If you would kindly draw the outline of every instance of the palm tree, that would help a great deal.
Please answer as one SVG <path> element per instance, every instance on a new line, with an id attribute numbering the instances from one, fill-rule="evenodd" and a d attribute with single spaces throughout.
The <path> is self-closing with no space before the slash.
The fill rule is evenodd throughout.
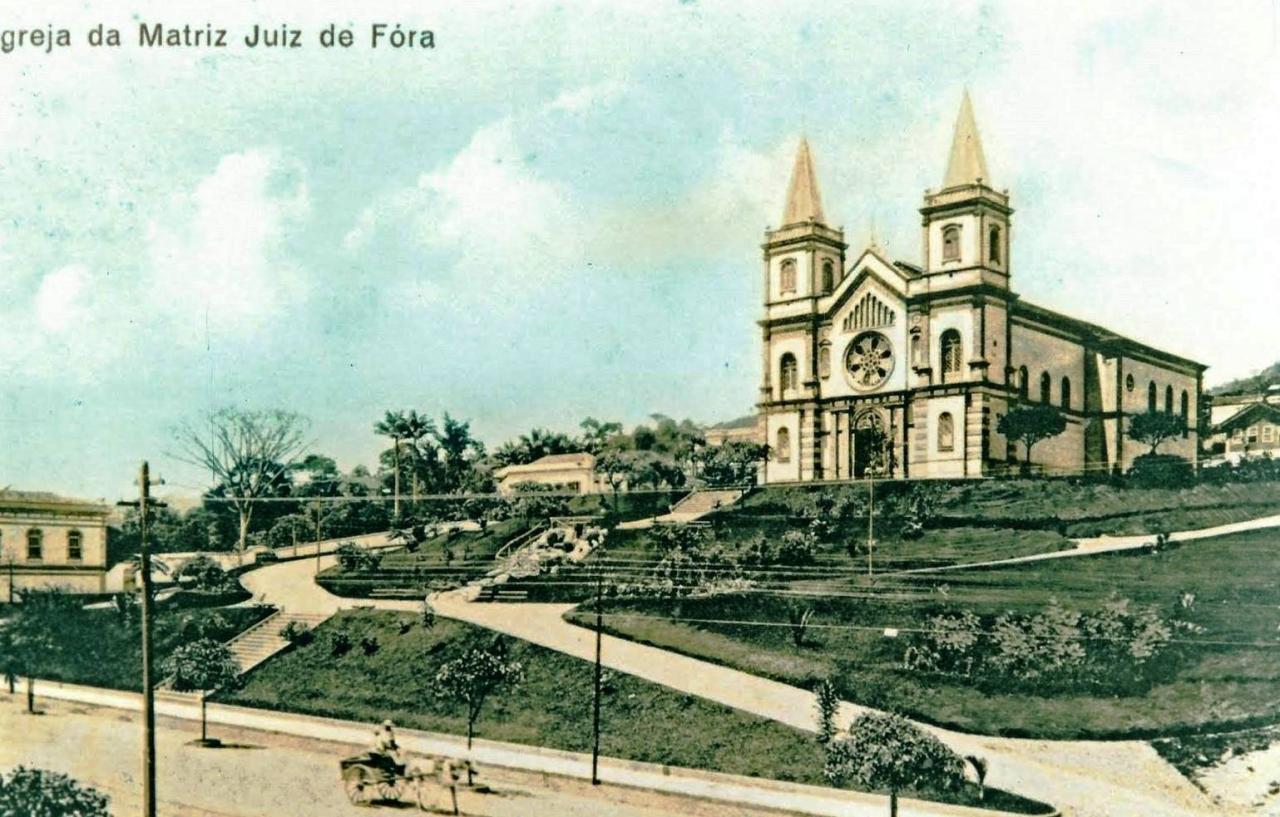
<path id="1" fill-rule="evenodd" d="M 407 417 L 403 411 L 387 411 L 383 419 L 377 422 L 374 427 L 375 434 L 391 438 L 393 442 L 393 461 L 394 465 L 393 482 L 393 518 L 400 519 L 400 477 L 401 473 L 400 456 L 400 442 L 407 437 Z"/>
<path id="2" fill-rule="evenodd" d="M 413 461 L 411 469 L 412 497 L 416 504 L 419 492 L 420 452 L 420 443 L 422 439 L 435 434 L 435 424 L 427 415 L 419 415 L 415 410 L 410 410 L 403 418 L 403 429 L 405 437 L 411 444 L 410 452 Z"/>

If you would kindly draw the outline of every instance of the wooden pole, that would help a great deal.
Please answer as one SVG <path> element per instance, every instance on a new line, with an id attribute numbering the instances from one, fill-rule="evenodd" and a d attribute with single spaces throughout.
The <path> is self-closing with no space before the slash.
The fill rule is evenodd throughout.
<path id="1" fill-rule="evenodd" d="M 595 607 L 596 611 L 596 628 L 594 682 L 592 771 L 591 781 L 593 785 L 599 785 L 598 767 L 600 736 L 600 727 L 602 680 L 602 576 L 597 574 Z"/>
<path id="2" fill-rule="evenodd" d="M 144 777 L 143 810 L 144 817 L 156 817 L 155 715 L 154 706 L 151 605 L 152 596 L 150 556 L 147 539 L 147 532 L 150 478 L 148 462 L 141 463 L 139 481 L 141 494 L 139 508 L 140 532 L 140 562 L 142 590 L 141 609 L 143 694 L 144 698 Z"/>

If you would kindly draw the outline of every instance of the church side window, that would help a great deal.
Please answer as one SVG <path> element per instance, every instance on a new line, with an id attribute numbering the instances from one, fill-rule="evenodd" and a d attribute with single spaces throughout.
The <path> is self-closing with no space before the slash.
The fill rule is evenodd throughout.
<path id="1" fill-rule="evenodd" d="M 1060 398 L 1062 410 L 1070 410 L 1071 394 L 1071 381 L 1067 376 L 1063 376 L 1061 382 L 1061 391 Z"/>
<path id="2" fill-rule="evenodd" d="M 791 453 L 790 434 L 788 429 L 784 427 L 778 430 L 776 436 L 776 454 L 777 462 L 782 463 L 789 463 L 791 458 Z"/>
<path id="3" fill-rule="evenodd" d="M 77 561 L 83 559 L 83 545 L 82 534 L 77 530 L 68 531 L 67 538 L 67 556 L 68 560 Z"/>
<path id="4" fill-rule="evenodd" d="M 1182 427 L 1182 434 L 1184 438 L 1188 436 L 1189 430 L 1189 396 L 1187 391 L 1183 390 L 1181 394 L 1180 408 L 1181 408 L 1180 414 Z"/>
<path id="5" fill-rule="evenodd" d="M 937 446 L 939 451 L 952 451 L 954 448 L 954 422 L 952 414 L 947 411 L 939 415 L 937 434 L 938 435 Z"/>
<path id="6" fill-rule="evenodd" d="M 825 260 L 822 266 L 822 277 L 821 282 L 823 293 L 830 293 L 834 287 L 834 266 L 832 260 Z"/>
<path id="7" fill-rule="evenodd" d="M 1148 389 L 1148 412 L 1153 413 L 1157 411 L 1157 387 L 1154 381 L 1150 381 Z"/>
<path id="8" fill-rule="evenodd" d="M 1029 373 L 1026 366 L 1021 366 L 1018 373 L 1019 377 L 1018 384 L 1019 395 L 1022 400 L 1027 400 L 1029 393 Z"/>
<path id="9" fill-rule="evenodd" d="M 1047 405 L 1051 402 L 1051 377 L 1048 372 L 1043 372 L 1040 379 L 1040 402 Z"/>
<path id="10" fill-rule="evenodd" d="M 27 533 L 27 559 L 35 561 L 42 560 L 43 556 L 43 532 L 39 529 L 30 529 Z"/>
<path id="11" fill-rule="evenodd" d="M 959 332 L 952 328 L 943 332 L 940 339 L 942 374 L 945 381 L 947 374 L 956 375 L 960 374 L 962 363 L 961 338 Z"/>
<path id="12" fill-rule="evenodd" d="M 1174 391 L 1172 385 L 1167 385 L 1165 392 L 1165 406 L 1164 411 L 1169 414 L 1173 414 L 1174 408 Z"/>
<path id="13" fill-rule="evenodd" d="M 989 247 L 988 254 L 990 263 L 997 264 L 1001 263 L 1001 246 L 1000 242 L 1001 236 L 1001 232 L 999 226 L 991 226 L 989 233 Z"/>
<path id="14" fill-rule="evenodd" d="M 780 365 L 780 387 L 783 392 L 796 389 L 798 384 L 798 368 L 795 356 L 789 353 L 785 353 L 781 358 Z"/>
<path id="15" fill-rule="evenodd" d="M 818 372 L 820 377 L 825 378 L 830 377 L 830 366 L 831 352 L 830 345 L 825 343 L 819 346 L 817 364 L 818 362 Z"/>
<path id="16" fill-rule="evenodd" d="M 791 259 L 787 259 L 782 262 L 780 276 L 780 291 L 783 293 L 794 293 L 796 290 L 796 284 L 797 278 L 795 261 Z"/>
<path id="17" fill-rule="evenodd" d="M 960 233 L 961 229 L 959 225 L 949 225 L 943 229 L 943 261 L 950 261 L 959 260 L 960 256 Z"/>

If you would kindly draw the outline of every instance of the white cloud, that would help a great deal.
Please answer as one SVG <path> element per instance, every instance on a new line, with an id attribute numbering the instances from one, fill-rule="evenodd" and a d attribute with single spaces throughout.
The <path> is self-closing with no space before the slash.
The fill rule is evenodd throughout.
<path id="1" fill-rule="evenodd" d="M 81 265 L 73 264 L 58 269 L 46 275 L 41 282 L 35 298 L 35 314 L 41 329 L 51 333 L 62 333 L 87 309 L 82 296 L 86 287 L 88 276 L 87 270 Z"/>
<path id="2" fill-rule="evenodd" d="M 623 85 L 619 82 L 610 80 L 563 91 L 548 105 L 548 110 L 574 114 L 579 113 L 600 105 L 607 104 L 620 96 L 623 90 Z"/>

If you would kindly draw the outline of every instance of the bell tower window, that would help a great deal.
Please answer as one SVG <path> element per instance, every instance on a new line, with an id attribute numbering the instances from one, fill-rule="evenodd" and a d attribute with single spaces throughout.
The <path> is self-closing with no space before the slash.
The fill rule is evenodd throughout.
<path id="1" fill-rule="evenodd" d="M 776 461 L 780 463 L 789 463 L 791 459 L 791 451 L 790 434 L 788 429 L 784 427 L 778 430 L 776 434 Z"/>
<path id="2" fill-rule="evenodd" d="M 948 375 L 956 375 L 960 374 L 962 366 L 961 340 L 959 332 L 952 328 L 943 332 L 940 339 L 942 372 L 944 383 Z"/>
<path id="3" fill-rule="evenodd" d="M 1001 244 L 1001 229 L 997 226 L 992 226 L 989 231 L 988 250 L 989 263 L 998 264 L 1002 263 Z"/>
<path id="4" fill-rule="evenodd" d="M 823 293 L 830 293 L 834 287 L 834 266 L 831 260 L 825 260 L 822 265 L 821 288 Z"/>
<path id="5" fill-rule="evenodd" d="M 780 293 L 795 293 L 797 280 L 796 267 L 796 262 L 792 259 L 787 259 L 782 262 L 780 270 Z"/>
<path id="6" fill-rule="evenodd" d="M 797 361 L 794 355 L 787 353 L 781 357 L 780 364 L 780 388 L 783 393 L 796 389 L 798 385 L 798 370 Z"/>
<path id="7" fill-rule="evenodd" d="M 960 235 L 961 229 L 959 225 L 949 225 L 943 228 L 942 237 L 942 252 L 944 261 L 956 261 L 960 259 Z"/>

